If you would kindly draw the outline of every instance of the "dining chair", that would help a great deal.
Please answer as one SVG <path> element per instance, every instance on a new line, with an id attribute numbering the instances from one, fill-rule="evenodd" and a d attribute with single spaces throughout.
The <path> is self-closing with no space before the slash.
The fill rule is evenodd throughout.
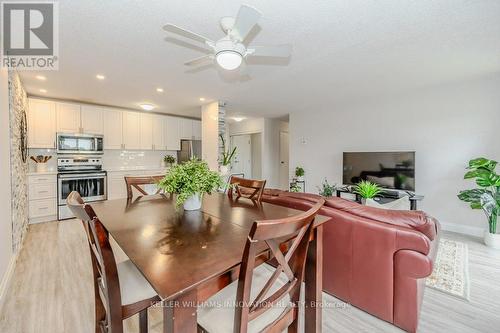
<path id="1" fill-rule="evenodd" d="M 160 300 L 158 295 L 130 260 L 116 264 L 112 248 L 109 241 L 109 235 L 90 205 L 84 203 L 78 192 L 72 191 L 67 198 L 67 204 L 74 215 L 82 221 L 86 232 L 92 261 L 95 299 L 95 332 L 123 333 L 123 320 L 139 313 L 139 325 L 140 333 L 146 333 L 148 329 L 148 316 L 147 311 L 149 307 Z"/>
<path id="2" fill-rule="evenodd" d="M 156 175 L 154 176 L 124 176 L 127 189 L 127 198 L 132 200 L 133 194 L 133 188 L 135 188 L 140 194 L 145 195 L 151 194 L 147 192 L 140 186 L 157 184 L 165 177 L 161 175 Z M 155 194 L 161 193 L 161 189 L 158 189 Z"/>
<path id="3" fill-rule="evenodd" d="M 232 198 L 235 191 L 237 198 L 243 197 L 261 202 L 262 195 L 266 184 L 266 180 L 256 180 L 232 176 L 229 182 L 228 196 Z"/>
<path id="4" fill-rule="evenodd" d="M 324 199 L 318 199 L 317 203 L 306 212 L 294 216 L 273 220 L 263 220 L 254 222 L 245 245 L 238 279 L 208 299 L 198 310 L 198 317 L 199 332 L 239 332 L 243 333 L 252 332 L 283 332 L 286 328 L 294 332 L 298 332 L 298 309 L 300 293 L 309 243 L 312 233 L 314 218 L 324 203 Z M 274 256 L 277 268 L 265 263 L 255 267 L 255 260 L 257 255 L 262 252 L 263 245 L 271 251 Z M 280 245 L 284 240 L 291 243 L 286 252 L 282 252 Z"/>

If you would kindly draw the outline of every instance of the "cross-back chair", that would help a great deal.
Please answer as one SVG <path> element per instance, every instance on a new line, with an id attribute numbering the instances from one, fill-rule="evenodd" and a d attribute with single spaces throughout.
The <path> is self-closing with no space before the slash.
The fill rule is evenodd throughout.
<path id="1" fill-rule="evenodd" d="M 253 224 L 246 243 L 240 268 L 239 279 L 220 291 L 209 299 L 206 306 L 200 308 L 198 312 L 198 324 L 202 332 L 242 332 L 281 332 L 287 328 L 292 332 L 298 332 L 298 305 L 309 243 L 312 233 L 314 218 L 324 203 L 324 199 L 319 199 L 317 203 L 309 210 L 298 215 L 281 219 L 257 221 Z M 262 251 L 262 244 L 267 246 L 274 256 L 277 267 L 264 264 L 255 267 L 256 256 Z M 292 242 L 285 254 L 281 251 L 280 244 L 285 241 Z"/>
<path id="2" fill-rule="evenodd" d="M 87 236 L 92 261 L 95 302 L 95 333 L 123 333 L 123 320 L 139 313 L 139 323 L 140 333 L 146 333 L 148 329 L 147 309 L 154 303 L 160 301 L 160 298 L 130 260 L 116 264 L 112 248 L 109 241 L 109 234 L 98 218 L 90 205 L 85 204 L 78 192 L 72 191 L 67 199 L 68 206 L 76 217 L 82 220 Z"/>
<path id="3" fill-rule="evenodd" d="M 266 180 L 256 180 L 232 176 L 229 182 L 228 197 L 233 198 L 235 191 L 237 199 L 238 198 L 242 197 L 261 202 L 262 195 L 266 184 Z"/>
<path id="4" fill-rule="evenodd" d="M 165 177 L 160 175 L 153 176 L 124 176 L 127 189 L 127 199 L 133 199 L 133 188 L 135 188 L 140 194 L 145 195 L 150 195 L 140 186 L 157 184 Z M 158 189 L 155 194 L 159 194 L 161 191 L 161 189 Z"/>

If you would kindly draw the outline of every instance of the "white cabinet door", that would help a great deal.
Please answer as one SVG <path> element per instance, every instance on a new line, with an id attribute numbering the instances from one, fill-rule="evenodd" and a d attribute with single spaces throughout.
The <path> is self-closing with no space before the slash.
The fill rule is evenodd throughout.
<path id="1" fill-rule="evenodd" d="M 153 148 L 153 116 L 150 114 L 141 113 L 140 116 L 140 149 L 147 150 L 152 150 Z"/>
<path id="2" fill-rule="evenodd" d="M 81 125 L 83 133 L 92 134 L 104 134 L 104 129 L 103 112 L 107 112 L 103 108 L 87 105 L 82 105 L 81 110 Z"/>
<path id="3" fill-rule="evenodd" d="M 141 149 L 140 140 L 140 114 L 136 112 L 123 112 L 123 140 L 124 148 L 131 150 L 137 149 Z"/>
<path id="4" fill-rule="evenodd" d="M 152 135 L 153 145 L 154 150 L 166 150 L 165 133 L 165 116 L 155 115 L 153 117 L 152 131 Z"/>
<path id="5" fill-rule="evenodd" d="M 28 144 L 29 148 L 55 148 L 56 118 L 56 109 L 55 102 L 36 99 L 29 99 L 28 122 Z"/>
<path id="6" fill-rule="evenodd" d="M 122 115 L 123 111 L 112 109 L 110 109 L 103 112 L 104 145 L 104 149 L 122 149 Z"/>
<path id="7" fill-rule="evenodd" d="M 202 128 L 201 121 L 197 120 L 193 120 L 192 123 L 192 132 L 193 138 L 197 140 L 201 140 L 202 136 Z"/>
<path id="8" fill-rule="evenodd" d="M 56 103 L 56 119 L 57 132 L 74 133 L 80 133 L 80 112 L 81 108 L 79 104 L 63 103 Z"/>
<path id="9" fill-rule="evenodd" d="M 194 122 L 190 119 L 183 118 L 179 118 L 180 123 L 181 139 L 186 139 L 191 140 L 193 137 L 193 133 L 192 122 Z"/>
<path id="10" fill-rule="evenodd" d="M 121 173 L 110 172 L 108 175 L 108 200 L 111 200 L 125 198 L 127 197 L 126 186 L 124 179 L 125 174 L 120 172 Z"/>
<path id="11" fill-rule="evenodd" d="M 180 127 L 179 120 L 181 118 L 166 116 L 164 122 L 165 120 L 165 141 L 167 150 L 180 150 Z"/>

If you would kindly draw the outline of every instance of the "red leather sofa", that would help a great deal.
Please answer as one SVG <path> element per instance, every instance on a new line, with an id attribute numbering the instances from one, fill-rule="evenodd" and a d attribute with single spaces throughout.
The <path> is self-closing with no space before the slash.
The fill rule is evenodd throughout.
<path id="1" fill-rule="evenodd" d="M 334 197 L 327 200 L 319 214 L 332 217 L 324 226 L 324 235 L 323 290 L 328 293 L 379 318 L 389 322 L 409 332 L 417 331 L 419 315 L 425 286 L 425 277 L 431 275 L 438 245 L 440 229 L 438 221 L 421 211 L 395 211 L 364 206 L 344 199 Z M 310 208 L 317 196 L 313 194 L 301 194 L 285 192 L 277 190 L 266 190 L 262 198 L 263 201 L 298 209 L 305 210 Z"/>

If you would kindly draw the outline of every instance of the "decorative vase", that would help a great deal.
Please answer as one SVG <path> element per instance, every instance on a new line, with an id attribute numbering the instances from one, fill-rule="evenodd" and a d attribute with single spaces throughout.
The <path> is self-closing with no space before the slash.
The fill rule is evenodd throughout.
<path id="1" fill-rule="evenodd" d="M 36 163 L 36 172 L 39 173 L 43 173 L 47 171 L 47 163 Z"/>
<path id="2" fill-rule="evenodd" d="M 500 249 L 500 234 L 493 234 L 486 230 L 484 234 L 484 241 L 485 245 L 491 248 L 498 249 Z"/>
<path id="3" fill-rule="evenodd" d="M 201 208 L 202 204 L 202 199 L 203 195 L 199 193 L 195 193 L 195 194 L 189 197 L 183 204 L 184 210 L 190 211 L 194 210 L 198 210 Z"/>
<path id="4" fill-rule="evenodd" d="M 230 166 L 228 165 L 222 165 L 219 167 L 220 173 L 223 177 L 224 176 L 228 175 L 230 171 Z"/>
<path id="5" fill-rule="evenodd" d="M 301 182 L 304 181 L 304 176 L 298 176 L 297 175 L 296 180 Z"/>

